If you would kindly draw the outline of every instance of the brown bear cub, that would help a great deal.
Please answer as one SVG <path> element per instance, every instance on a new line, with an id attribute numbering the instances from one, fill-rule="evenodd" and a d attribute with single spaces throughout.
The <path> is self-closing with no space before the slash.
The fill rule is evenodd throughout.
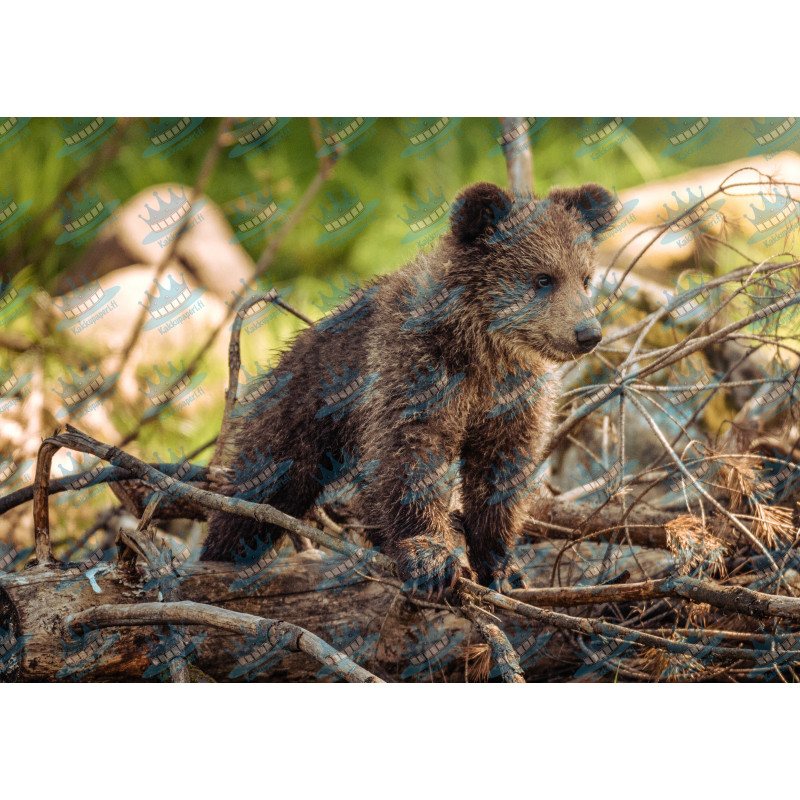
<path id="1" fill-rule="evenodd" d="M 556 366 L 591 351 L 602 338 L 592 307 L 590 281 L 594 266 L 593 236 L 607 228 L 615 215 L 612 194 L 596 184 L 552 190 L 547 198 L 515 197 L 493 184 L 479 183 L 466 188 L 454 202 L 450 230 L 433 253 L 421 253 L 409 265 L 364 287 L 313 327 L 302 332 L 255 392 L 264 401 L 242 417 L 232 446 L 240 498 L 267 503 L 298 518 L 318 504 L 357 504 L 375 546 L 401 564 L 418 587 L 440 590 L 462 574 L 487 584 L 513 575 L 506 552 L 520 530 L 526 501 L 542 480 L 540 462 L 549 434 L 559 388 L 553 375 Z M 241 560 L 270 544 L 282 531 L 218 511 L 211 517 L 204 560 Z M 459 485 L 467 554 L 457 552 L 449 505 L 454 486 Z"/>

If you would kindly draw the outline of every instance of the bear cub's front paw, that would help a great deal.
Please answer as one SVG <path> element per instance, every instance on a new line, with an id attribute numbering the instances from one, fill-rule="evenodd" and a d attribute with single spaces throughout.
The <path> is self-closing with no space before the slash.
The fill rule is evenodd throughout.
<path id="1" fill-rule="evenodd" d="M 400 556 L 398 560 L 408 577 L 403 586 L 404 591 L 416 590 L 439 599 L 443 596 L 445 589 L 452 588 L 459 577 L 475 580 L 476 576 L 466 560 L 465 549 L 446 545 L 429 537 L 415 537 L 399 544 Z"/>

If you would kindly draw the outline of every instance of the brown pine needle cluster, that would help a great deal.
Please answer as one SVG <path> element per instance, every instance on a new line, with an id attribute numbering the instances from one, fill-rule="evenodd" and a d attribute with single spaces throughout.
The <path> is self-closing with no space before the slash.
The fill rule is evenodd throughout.
<path id="1" fill-rule="evenodd" d="M 667 545 L 676 562 L 676 572 L 681 575 L 699 572 L 706 574 L 721 576 L 726 574 L 724 561 L 725 547 L 721 539 L 711 533 L 699 518 L 691 514 L 683 514 L 665 524 L 667 536 Z"/>
<path id="2" fill-rule="evenodd" d="M 493 665 L 490 649 L 488 644 L 484 642 L 478 642 L 471 644 L 464 649 L 464 653 L 470 682 L 486 682 Z"/>
<path id="3" fill-rule="evenodd" d="M 781 544 L 785 544 L 794 540 L 796 533 L 791 509 L 780 506 L 773 506 L 755 502 L 752 506 L 754 522 L 752 529 L 755 536 L 760 540 L 764 542 L 767 547 L 774 549 Z"/>
<path id="4" fill-rule="evenodd" d="M 755 463 L 749 459 L 738 459 L 729 455 L 713 454 L 720 459 L 719 477 L 722 481 L 722 485 L 729 498 L 729 510 L 734 513 L 746 505 L 748 498 L 752 496 L 756 488 L 756 482 Z"/>

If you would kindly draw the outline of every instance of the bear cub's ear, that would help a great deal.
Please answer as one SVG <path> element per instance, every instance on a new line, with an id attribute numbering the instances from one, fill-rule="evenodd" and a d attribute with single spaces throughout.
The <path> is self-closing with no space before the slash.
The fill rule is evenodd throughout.
<path id="1" fill-rule="evenodd" d="M 593 232 L 610 224 L 617 215 L 619 204 L 616 196 L 600 185 L 593 183 L 588 183 L 576 188 L 556 188 L 550 192 L 549 197 L 554 203 L 558 203 L 577 214 L 581 222 L 588 231 Z"/>
<path id="2" fill-rule="evenodd" d="M 495 225 L 510 212 L 514 199 L 505 191 L 492 183 L 482 182 L 469 186 L 459 194 L 454 202 L 451 214 L 451 230 L 456 240 L 465 244 L 473 242 L 486 234 L 495 230 Z"/>

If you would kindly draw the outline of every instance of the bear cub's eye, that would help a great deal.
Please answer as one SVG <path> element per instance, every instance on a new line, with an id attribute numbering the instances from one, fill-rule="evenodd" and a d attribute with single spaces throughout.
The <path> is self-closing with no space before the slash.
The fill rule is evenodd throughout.
<path id="1" fill-rule="evenodd" d="M 588 277 L 586 277 L 584 281 L 584 287 L 585 289 L 589 289 L 590 282 L 590 278 Z"/>
<path id="2" fill-rule="evenodd" d="M 537 288 L 544 288 L 552 285 L 553 281 L 552 277 L 546 274 L 539 274 L 535 279 L 535 284 Z"/>

